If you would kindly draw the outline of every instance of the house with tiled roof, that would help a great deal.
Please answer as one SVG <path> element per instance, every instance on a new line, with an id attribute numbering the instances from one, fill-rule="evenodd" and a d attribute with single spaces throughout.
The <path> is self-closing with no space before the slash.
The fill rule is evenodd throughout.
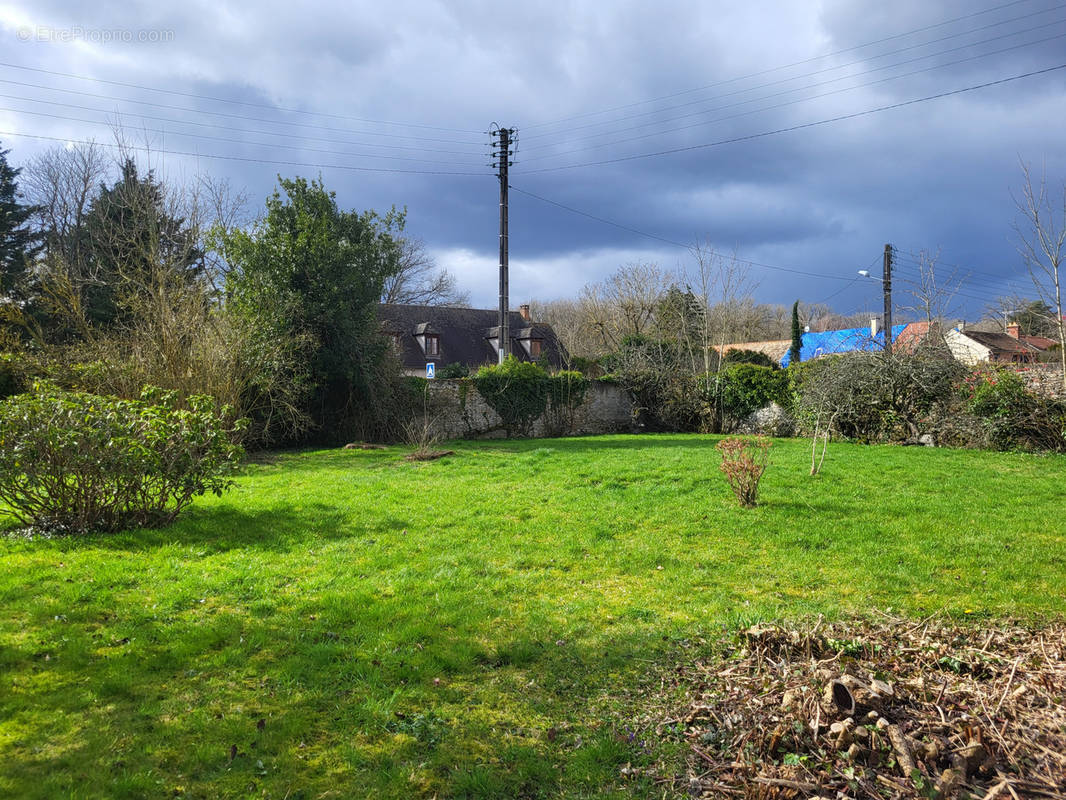
<path id="1" fill-rule="evenodd" d="M 1019 324 L 1010 324 L 1006 326 L 1006 333 L 1010 336 L 1032 346 L 1038 350 L 1043 352 L 1055 347 L 1059 344 L 1056 340 L 1046 337 L 1021 334 Z"/>
<path id="2" fill-rule="evenodd" d="M 945 336 L 946 343 L 953 356 L 960 362 L 970 366 L 982 363 L 1033 363 L 1037 361 L 1041 351 L 1033 345 L 1007 333 L 984 331 L 962 328 L 957 328 L 948 331 Z"/>
<path id="3" fill-rule="evenodd" d="M 494 309 L 476 309 L 456 307 L 400 304 L 378 304 L 378 316 L 382 333 L 389 337 L 407 375 L 426 376 L 428 363 L 436 369 L 453 364 L 464 364 L 472 373 L 484 365 L 497 363 L 499 342 L 498 311 Z M 566 353 L 551 326 L 531 320 L 528 305 L 522 305 L 519 311 L 509 312 L 510 351 L 518 360 L 546 363 L 549 368 L 558 369 L 565 363 Z"/>

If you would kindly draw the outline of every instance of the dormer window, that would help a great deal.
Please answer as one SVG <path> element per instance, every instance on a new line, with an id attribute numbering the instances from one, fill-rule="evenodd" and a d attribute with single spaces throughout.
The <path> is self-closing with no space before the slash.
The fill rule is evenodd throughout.
<path id="1" fill-rule="evenodd" d="M 542 350 L 543 340 L 536 329 L 530 327 L 517 331 L 515 339 L 525 352 L 526 356 L 532 360 L 535 360 L 541 356 Z"/>
<path id="2" fill-rule="evenodd" d="M 414 336 L 426 357 L 437 357 L 440 353 L 440 331 L 434 327 L 429 323 L 421 323 L 414 328 Z"/>

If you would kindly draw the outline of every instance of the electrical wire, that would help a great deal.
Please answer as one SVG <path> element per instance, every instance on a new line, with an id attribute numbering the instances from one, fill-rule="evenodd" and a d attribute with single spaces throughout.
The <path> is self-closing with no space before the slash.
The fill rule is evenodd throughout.
<path id="1" fill-rule="evenodd" d="M 483 147 L 484 143 L 469 142 L 435 137 L 424 137 L 372 131 L 363 131 L 319 125 L 308 122 L 298 122 L 270 119 L 203 109 L 197 109 L 134 99 L 61 88 L 0 78 L 0 83 L 8 84 L 62 93 L 178 111 L 190 114 L 207 115 L 231 119 L 256 122 L 293 128 L 310 128 L 315 130 L 358 135 L 387 137 L 391 139 L 400 139 L 413 141 L 465 145 Z M 53 102 L 55 101 L 36 100 L 30 102 Z"/>
<path id="2" fill-rule="evenodd" d="M 195 158 L 204 158 L 271 165 L 307 167 L 318 169 L 336 169 L 348 171 L 363 172 L 458 176 L 473 176 L 483 178 L 491 174 L 484 172 L 472 172 L 371 167 L 337 164 L 312 163 L 286 160 L 257 158 L 165 149 L 134 145 L 103 143 L 90 140 L 81 140 L 37 134 L 9 131 L 0 131 L 0 136 L 13 136 L 71 144 L 94 145 L 121 149 L 126 149 L 158 154 L 183 156 Z"/>
<path id="3" fill-rule="evenodd" d="M 223 98 L 112 80 L 51 70 L 6 62 L 0 62 L 0 66 L 15 69 L 134 89 L 215 102 L 262 108 L 281 112 L 316 116 L 375 124 L 379 124 L 472 134 L 480 134 L 484 131 L 462 129 L 394 121 L 370 119 L 302 109 L 281 107 L 269 104 Z"/>
<path id="4" fill-rule="evenodd" d="M 609 120 L 568 128 L 567 132 L 611 125 L 633 119 L 637 119 L 747 93 L 795 81 L 868 63 L 869 59 L 863 59 L 717 95 Z M 1066 20 L 1060 19 L 1041 25 L 1002 34 L 982 40 L 873 68 L 864 71 L 801 87 L 795 87 L 736 104 L 740 105 L 811 88 L 815 88 L 844 80 L 874 73 L 941 56 L 1023 34 L 1047 29 L 1051 25 L 1060 24 Z M 1021 19 L 1027 19 L 1062 9 L 1051 8 L 998 23 L 958 33 L 936 40 L 906 47 L 878 55 L 872 58 L 883 58 L 938 43 Z M 620 131 L 634 130 L 651 125 L 675 121 L 721 109 L 709 109 L 620 129 Z M 1050 40 L 1044 39 L 988 53 L 981 56 L 998 54 L 1013 49 Z M 528 139 L 536 139 L 557 134 L 547 132 L 529 135 Z M 582 137 L 576 141 L 581 141 L 592 137 Z M 964 59 L 956 63 L 972 59 Z"/>
<path id="5" fill-rule="evenodd" d="M 376 158 L 394 161 L 408 161 L 450 166 L 478 166 L 471 163 L 460 163 L 413 157 L 331 150 L 280 143 L 250 141 L 197 133 L 151 128 L 138 128 L 139 132 L 181 137 L 201 139 L 239 145 L 275 148 L 317 153 L 365 158 Z M 12 112 L 72 122 L 86 123 L 93 125 L 108 125 L 109 123 L 100 121 L 62 115 L 0 107 L 0 111 Z"/>
<path id="6" fill-rule="evenodd" d="M 619 223 L 581 210 L 512 185 L 508 184 L 509 189 L 580 216 L 651 239 L 689 250 L 694 246 L 680 242 Z M 851 280 L 846 277 L 813 272 L 739 258 L 735 259 L 740 263 L 771 270 L 830 280 Z M 709 255 L 726 258 L 733 258 L 733 256 L 708 248 Z"/>
<path id="7" fill-rule="evenodd" d="M 527 158 L 526 162 L 539 160 L 598 149 L 609 146 L 656 137 L 663 134 L 704 127 L 716 123 L 808 102 L 854 90 L 878 85 L 972 61 L 1009 51 L 1066 37 L 1066 32 L 1038 40 L 919 69 L 825 92 L 747 111 L 690 124 L 619 139 L 615 139 L 584 147 Z M 669 120 L 664 120 L 623 129 L 617 131 L 635 130 L 648 125 L 672 121 L 745 105 L 785 94 L 826 85 L 879 71 L 880 67 L 867 72 L 810 85 L 691 114 Z M 599 136 L 586 136 L 571 141 L 578 142 L 602 138 Z M 1066 18 L 1057 22 L 1066 22 Z"/>
<path id="8" fill-rule="evenodd" d="M 1026 3 L 1032 0 L 1011 0 L 1013 1 L 930 25 L 806 59 L 723 80 L 657 97 L 647 99 L 610 108 L 573 115 L 546 122 L 528 124 L 522 127 L 528 130 L 631 108 L 721 86 L 816 62 L 820 60 L 851 52 L 916 34 Z"/>
<path id="9" fill-rule="evenodd" d="M 245 146 L 276 148 L 323 154 L 355 157 L 360 158 L 375 158 L 393 161 L 415 162 L 457 167 L 464 166 L 474 167 L 478 165 L 472 163 L 447 161 L 414 157 L 332 150 L 326 149 L 272 142 L 260 142 L 164 129 L 142 127 L 136 130 L 139 132 L 169 136 L 201 139 Z M 62 115 L 0 107 L 0 111 L 14 112 L 59 120 L 97 125 L 108 125 L 110 123 Z"/>
<path id="10" fill-rule="evenodd" d="M 741 142 L 754 140 L 857 118 L 982 89 L 1053 72 L 1066 68 L 1066 64 L 1061 64 L 1056 66 L 1020 74 L 959 89 L 937 93 L 918 98 L 806 123 L 704 143 L 665 149 L 653 152 L 638 154 L 582 163 L 528 170 L 518 170 L 523 174 L 543 173 L 595 166 L 601 166 L 692 151 Z"/>

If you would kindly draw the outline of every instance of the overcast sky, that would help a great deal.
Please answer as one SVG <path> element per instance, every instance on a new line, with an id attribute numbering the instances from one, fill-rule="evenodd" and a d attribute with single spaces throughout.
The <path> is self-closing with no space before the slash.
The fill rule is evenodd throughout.
<path id="1" fill-rule="evenodd" d="M 115 120 L 154 148 L 149 163 L 165 176 L 224 175 L 260 204 L 280 175 L 321 176 L 345 208 L 408 207 L 408 231 L 423 238 L 439 264 L 454 272 L 477 306 L 497 303 L 498 183 L 488 161 L 490 124 L 518 129 L 510 214 L 511 303 L 569 297 L 627 262 L 652 261 L 671 269 L 690 261 L 685 246 L 698 239 L 749 262 L 759 301 L 824 301 L 844 313 L 880 306 L 880 281 L 857 277 L 860 268 L 879 276 L 884 243 L 898 248 L 897 291 L 914 271 L 915 253 L 933 251 L 966 274 L 956 313 L 973 320 L 1000 295 L 1033 294 L 1013 229 L 1023 160 L 1061 187 L 1066 175 L 1066 3 L 1049 0 L 896 0 L 890 3 L 829 0 L 651 3 L 626 0 L 525 4 L 399 0 L 388 3 L 276 4 L 81 2 L 0 0 L 0 141 L 15 166 L 59 140 L 110 140 Z"/>

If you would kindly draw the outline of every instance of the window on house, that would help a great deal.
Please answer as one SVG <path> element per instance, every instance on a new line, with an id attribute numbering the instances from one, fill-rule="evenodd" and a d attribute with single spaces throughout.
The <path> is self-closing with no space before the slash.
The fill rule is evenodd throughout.
<path id="1" fill-rule="evenodd" d="M 536 359 L 540 357 L 542 350 L 542 344 L 541 340 L 533 339 L 529 341 L 529 353 L 531 358 Z"/>
<path id="2" fill-rule="evenodd" d="M 426 334 L 424 348 L 426 356 L 439 355 L 439 336 L 435 335 L 430 335 Z"/>

